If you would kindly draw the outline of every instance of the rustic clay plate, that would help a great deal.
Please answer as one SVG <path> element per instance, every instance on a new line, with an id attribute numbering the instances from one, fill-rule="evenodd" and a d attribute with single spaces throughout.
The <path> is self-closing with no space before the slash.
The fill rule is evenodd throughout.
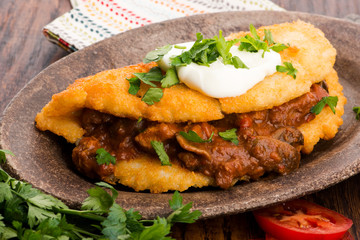
<path id="1" fill-rule="evenodd" d="M 63 139 L 48 132 L 39 132 L 34 125 L 34 117 L 50 99 L 52 95 L 63 90 L 76 79 L 107 69 L 116 68 L 140 62 L 145 54 L 156 47 L 171 43 L 177 43 L 193 40 L 196 33 L 201 32 L 207 37 L 213 37 L 221 28 L 226 34 L 248 29 L 249 22 L 256 26 L 267 25 L 300 19 L 310 22 L 324 31 L 327 37 L 338 51 L 336 66 L 348 103 L 345 108 L 344 123 L 335 139 L 327 142 L 320 142 L 310 156 L 304 156 L 300 168 L 290 175 L 261 180 L 257 182 L 240 184 L 228 190 L 213 189 L 191 190 L 182 194 L 186 203 L 193 200 L 195 208 L 203 211 L 203 217 L 209 217 L 237 213 L 298 197 L 326 188 L 360 172 L 360 122 L 355 120 L 355 115 L 352 111 L 353 105 L 360 105 L 360 40 L 360 26 L 343 20 L 294 12 L 229 12 L 189 17 L 155 24 L 126 32 L 72 54 L 51 65 L 34 78 L 13 100 L 4 113 L 0 129 L 1 139 L 0 144 L 2 149 L 9 149 L 15 153 L 15 157 L 9 156 L 5 168 L 15 176 L 32 184 L 36 187 L 63 200 L 72 207 L 78 207 L 87 196 L 86 190 L 94 186 L 93 182 L 76 172 L 71 162 L 71 145 L 66 143 Z M 167 214 L 170 210 L 167 205 L 172 193 L 161 194 L 139 193 L 120 187 L 118 201 L 125 209 L 134 208 L 142 213 L 146 218 Z"/>

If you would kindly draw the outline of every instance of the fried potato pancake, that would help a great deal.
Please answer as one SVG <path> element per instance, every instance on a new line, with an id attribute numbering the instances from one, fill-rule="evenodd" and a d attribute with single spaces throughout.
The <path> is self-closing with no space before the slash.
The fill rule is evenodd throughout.
<path id="1" fill-rule="evenodd" d="M 114 178 L 121 184 L 132 188 L 136 191 L 149 190 L 154 193 L 166 192 L 170 190 L 175 190 L 184 191 L 190 187 L 201 187 L 214 185 L 214 179 L 198 172 L 194 172 L 174 164 L 171 166 L 161 166 L 158 159 L 145 155 L 139 158 L 128 161 L 120 161 L 116 163 Z M 338 96 L 339 100 L 336 109 L 335 115 L 327 105 L 318 116 L 313 120 L 304 124 L 297 128 L 304 134 L 304 144 L 302 152 L 307 154 L 311 152 L 314 146 L 321 138 L 326 140 L 334 137 L 338 130 L 338 128 L 343 122 L 341 118 L 344 112 L 344 107 L 346 100 L 342 92 L 342 87 L 339 83 L 336 71 L 332 69 L 329 75 L 325 77 L 330 96 Z M 237 179 L 234 184 L 239 180 Z"/>
<path id="2" fill-rule="evenodd" d="M 284 73 L 277 72 L 269 76 L 242 95 L 235 97 L 218 99 L 221 104 L 221 108 L 224 113 L 239 113 L 269 109 L 275 106 L 278 106 L 295 98 L 309 91 L 312 84 L 322 81 L 330 72 L 335 62 L 336 51 L 331 44 L 325 37 L 323 32 L 312 25 L 301 21 L 291 23 L 286 23 L 270 26 L 261 27 L 256 31 L 262 40 L 265 28 L 271 31 L 273 38 L 276 43 L 290 44 L 289 48 L 279 52 L 281 56 L 282 62 L 291 62 L 298 71 L 296 79 Z M 230 35 L 229 39 L 241 38 L 247 34 L 246 32 L 235 33 Z"/>
<path id="3" fill-rule="evenodd" d="M 289 43 L 290 47 L 280 53 L 283 62 L 291 62 L 298 71 L 296 79 L 284 73 L 277 72 L 269 76 L 242 95 L 237 97 L 216 99 L 204 95 L 181 84 L 163 89 L 164 94 L 161 100 L 153 105 L 148 105 L 140 99 L 148 91 L 149 85 L 141 84 L 139 92 L 135 95 L 131 95 L 128 91 L 130 85 L 128 79 L 134 77 L 133 73 L 148 72 L 157 63 L 141 64 L 101 72 L 95 75 L 79 79 L 62 92 L 54 95 L 49 103 L 37 115 L 35 120 L 37 128 L 43 131 L 48 130 L 65 138 L 69 142 L 74 143 L 84 135 L 86 131 L 82 128 L 80 117 L 84 108 L 92 109 L 119 117 L 135 119 L 144 118 L 153 121 L 174 123 L 179 122 L 204 122 L 222 119 L 224 114 L 256 111 L 273 108 L 309 92 L 312 84 L 325 80 L 328 85 L 329 95 L 339 97 L 335 115 L 328 106 L 313 120 L 298 127 L 304 137 L 304 145 L 301 152 L 310 153 L 319 139 L 330 139 L 336 134 L 341 123 L 346 100 L 342 92 L 342 87 L 339 83 L 337 74 L 333 67 L 335 61 L 336 51 L 321 31 L 312 25 L 301 21 L 293 22 L 258 28 L 258 34 L 262 39 L 265 29 L 271 30 L 274 41 L 278 43 Z M 110 182 L 117 181 L 138 191 L 149 189 L 155 193 L 171 190 L 183 191 L 191 187 L 200 187 L 214 185 L 214 179 L 197 172 L 193 172 L 175 164 L 171 166 L 161 166 L 157 158 L 145 154 L 138 158 L 116 162 L 115 173 L 111 178 Z M 229 39 L 239 38 L 249 33 L 242 32 L 229 35 Z"/>

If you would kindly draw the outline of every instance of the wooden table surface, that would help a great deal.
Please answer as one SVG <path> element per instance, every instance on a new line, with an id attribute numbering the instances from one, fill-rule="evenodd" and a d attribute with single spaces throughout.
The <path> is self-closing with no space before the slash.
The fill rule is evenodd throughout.
<path id="1" fill-rule="evenodd" d="M 0 0 L 0 99 L 0 112 L 2 112 L 13 97 L 24 85 L 43 69 L 68 54 L 62 49 L 46 40 L 42 33 L 42 27 L 72 8 L 68 0 L 32 0 L 22 1 Z M 173 229 L 173 237 L 177 239 L 251 239 L 265 236 L 254 221 L 251 213 L 240 214 L 199 221 L 193 224 L 186 225 L 178 224 Z M 336 211 L 352 219 L 354 224 L 350 231 L 356 239 L 360 239 L 360 173 L 330 188 L 305 197 L 309 200 Z M 360 0 L 298 0 L 294 1 L 286 0 L 272 0 L 274 2 L 287 10 L 313 13 L 342 18 L 350 14 L 360 14 Z"/>

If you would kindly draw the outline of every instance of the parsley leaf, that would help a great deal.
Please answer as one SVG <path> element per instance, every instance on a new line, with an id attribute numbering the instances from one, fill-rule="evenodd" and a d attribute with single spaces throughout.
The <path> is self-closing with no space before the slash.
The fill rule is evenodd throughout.
<path id="1" fill-rule="evenodd" d="M 238 69 L 238 68 L 242 68 L 249 69 L 238 56 L 233 56 L 231 60 L 232 60 L 232 65 L 233 63 L 234 67 Z"/>
<path id="2" fill-rule="evenodd" d="M 197 210 L 190 212 L 190 210 L 192 207 L 192 202 L 189 203 L 185 205 L 182 204 L 183 199 L 181 195 L 180 195 L 178 191 L 175 191 L 173 195 L 172 200 L 168 201 L 171 208 L 174 212 L 168 216 L 167 221 L 173 223 L 179 222 L 184 223 L 193 223 L 200 215 L 201 217 L 201 212 Z"/>
<path id="3" fill-rule="evenodd" d="M 0 203 L 5 202 L 3 201 L 7 201 L 11 199 L 12 199 L 13 196 L 11 190 L 10 186 L 6 183 L 2 182 L 0 182 Z"/>
<path id="4" fill-rule="evenodd" d="M 133 95 L 136 95 L 140 89 L 140 85 L 141 83 L 139 78 L 138 77 L 134 77 L 129 79 L 125 79 L 129 81 L 130 86 L 128 90 L 129 93 Z"/>
<path id="5" fill-rule="evenodd" d="M 170 45 L 165 45 L 165 46 L 158 48 L 148 53 L 147 54 L 143 60 L 144 63 L 149 63 L 154 61 L 156 62 L 162 59 L 165 54 L 169 52 L 172 48 L 172 46 Z"/>
<path id="6" fill-rule="evenodd" d="M 106 188 L 111 190 L 112 196 L 111 196 L 114 201 L 115 201 L 118 195 L 118 191 L 111 185 L 105 182 L 100 182 L 96 183 L 96 185 L 101 187 Z"/>
<path id="7" fill-rule="evenodd" d="M 6 161 L 6 154 L 8 154 L 12 156 L 15 156 L 11 151 L 3 149 L 0 149 L 0 164 L 3 163 L 7 162 Z"/>
<path id="8" fill-rule="evenodd" d="M 214 38 L 216 41 L 216 49 L 222 58 L 224 64 L 228 65 L 233 63 L 232 60 L 232 55 L 230 52 L 231 47 L 239 40 L 226 41 L 222 34 L 222 32 L 220 29 L 219 33 L 219 37 L 215 36 Z"/>
<path id="9" fill-rule="evenodd" d="M 256 29 L 251 23 L 249 26 L 250 31 L 253 36 L 253 38 L 258 39 L 256 40 L 260 40 L 260 38 L 257 33 Z"/>
<path id="10" fill-rule="evenodd" d="M 214 39 L 203 39 L 203 37 L 201 33 L 197 33 L 197 39 L 191 48 L 187 51 L 185 51 L 181 54 L 172 58 L 171 59 L 171 65 L 174 66 L 185 66 L 191 63 L 192 62 L 202 65 L 209 66 L 209 64 L 215 61 L 219 55 L 218 51 L 216 51 L 216 45 L 217 41 Z"/>
<path id="11" fill-rule="evenodd" d="M 356 114 L 356 119 L 359 120 L 360 120 L 360 106 L 356 106 L 358 107 L 353 107 L 353 110 Z"/>
<path id="12" fill-rule="evenodd" d="M 146 92 L 142 98 L 142 102 L 143 101 L 149 105 L 153 105 L 155 102 L 159 102 L 163 95 L 163 93 L 162 89 L 158 88 L 149 88 L 147 92 Z"/>
<path id="13" fill-rule="evenodd" d="M 238 137 L 237 137 L 236 133 L 237 129 L 236 128 L 232 128 L 234 129 L 227 130 L 224 132 L 219 132 L 219 136 L 223 138 L 224 140 L 229 141 L 235 144 L 236 145 L 240 144 L 239 143 Z"/>
<path id="14" fill-rule="evenodd" d="M 171 67 L 171 68 L 167 70 L 165 77 L 161 80 L 161 87 L 163 88 L 167 88 L 177 84 L 180 82 L 178 78 L 177 73 L 175 67 Z"/>
<path id="15" fill-rule="evenodd" d="M 245 37 L 239 38 L 241 43 L 239 47 L 240 51 L 244 50 L 250 52 L 258 52 L 259 50 L 263 50 L 262 58 L 263 57 L 264 57 L 265 52 L 269 52 L 270 49 L 276 52 L 279 52 L 289 47 L 285 45 L 277 43 L 274 42 L 271 31 L 266 29 L 264 31 L 264 36 L 265 34 L 263 41 L 261 40 L 256 31 L 255 27 L 251 24 L 250 25 L 250 31 L 253 36 L 247 35 Z"/>
<path id="16" fill-rule="evenodd" d="M 288 62 L 283 62 L 284 66 L 280 65 L 277 65 L 276 68 L 277 72 L 281 72 L 286 73 L 291 76 L 295 79 L 296 79 L 296 75 L 298 71 L 293 67 L 292 63 Z"/>
<path id="17" fill-rule="evenodd" d="M 158 82 L 160 82 L 163 78 L 162 72 L 160 68 L 158 67 L 154 67 L 150 69 L 149 72 L 143 73 L 132 73 L 137 77 L 143 82 L 153 87 L 157 87 L 156 86 L 153 82 L 152 84 L 153 81 Z"/>
<path id="18" fill-rule="evenodd" d="M 113 204 L 115 205 L 111 206 L 109 214 L 107 218 L 100 224 L 105 228 L 101 231 L 104 235 L 104 236 L 111 240 L 124 239 L 131 237 L 127 234 L 126 227 L 126 216 L 124 210 L 117 204 Z"/>
<path id="19" fill-rule="evenodd" d="M 139 232 L 143 231 L 144 227 L 139 221 L 142 217 L 138 211 L 134 211 L 132 208 L 125 212 L 126 217 L 126 221 L 127 227 L 130 232 Z"/>
<path id="20" fill-rule="evenodd" d="M 39 191 L 38 191 L 36 195 L 32 197 L 27 199 L 28 202 L 40 208 L 47 209 L 51 210 L 53 207 L 65 209 L 68 207 L 59 200 L 55 198 L 50 195 L 45 194 Z"/>
<path id="21" fill-rule="evenodd" d="M 8 227 L 7 228 L 5 224 L 2 220 L 4 219 L 2 215 L 0 213 L 0 239 L 9 239 L 17 237 L 17 234 L 15 230 Z"/>
<path id="22" fill-rule="evenodd" d="M 151 141 L 151 144 L 153 148 L 159 157 L 160 161 L 161 161 L 161 165 L 165 166 L 163 165 L 171 166 L 170 160 L 164 148 L 164 146 L 162 142 L 156 141 Z"/>
<path id="23" fill-rule="evenodd" d="M 274 44 L 274 42 L 271 31 L 270 30 L 264 29 L 264 41 L 267 41 L 268 45 L 270 45 Z"/>
<path id="24" fill-rule="evenodd" d="M 178 133 L 187 140 L 190 141 L 194 142 L 199 143 L 211 142 L 214 134 L 214 132 L 213 131 L 209 139 L 207 140 L 202 139 L 195 131 L 190 130 L 188 133 L 181 131 Z"/>
<path id="25" fill-rule="evenodd" d="M 322 111 L 325 106 L 327 104 L 335 115 L 335 107 L 337 106 L 338 98 L 337 96 L 326 96 L 328 97 L 323 97 L 316 105 L 311 108 L 310 112 L 315 114 L 317 115 Z"/>
<path id="26" fill-rule="evenodd" d="M 289 48 L 290 47 L 284 44 L 276 43 L 269 48 L 276 52 L 279 52 L 284 50 L 285 49 Z"/>
<path id="27" fill-rule="evenodd" d="M 59 219 L 61 215 L 57 215 L 53 212 L 37 207 L 30 204 L 28 204 L 28 223 L 31 228 L 32 228 L 36 225 L 49 218 L 54 219 Z"/>
<path id="28" fill-rule="evenodd" d="M 83 210 L 90 210 L 103 212 L 107 212 L 113 204 L 114 203 L 114 199 L 107 191 L 100 187 L 96 186 L 93 188 L 91 188 L 86 192 L 90 195 L 84 201 L 81 208 Z"/>
<path id="29" fill-rule="evenodd" d="M 145 240 L 169 240 L 172 238 L 165 237 L 170 233 L 171 225 L 165 218 L 156 217 L 158 218 L 153 221 L 153 225 L 150 226 L 145 228 L 142 232 L 135 237 L 133 237 L 134 239 Z"/>
<path id="30" fill-rule="evenodd" d="M 241 43 L 239 47 L 239 50 L 242 51 L 244 50 L 250 52 L 258 52 L 259 50 L 263 50 L 263 56 L 266 51 L 269 51 L 267 43 L 258 39 L 256 39 L 250 36 L 251 35 L 247 35 L 244 37 L 240 38 L 240 41 Z"/>
<path id="31" fill-rule="evenodd" d="M 97 155 L 96 156 L 97 162 L 99 165 L 104 164 L 109 165 L 110 163 L 115 164 L 116 162 L 116 158 L 109 153 L 103 148 L 98 148 L 96 152 Z"/>

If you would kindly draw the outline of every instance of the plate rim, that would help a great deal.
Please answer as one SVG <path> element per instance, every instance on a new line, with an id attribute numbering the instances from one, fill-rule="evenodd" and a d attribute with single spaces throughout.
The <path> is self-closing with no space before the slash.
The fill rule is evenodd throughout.
<path id="1" fill-rule="evenodd" d="M 6 128 L 4 121 L 16 102 L 22 95 L 26 89 L 28 90 L 35 81 L 39 81 L 39 79 L 51 69 L 56 67 L 67 61 L 68 58 L 74 58 L 71 56 L 76 56 L 86 51 L 90 51 L 95 49 L 112 39 L 106 39 L 102 41 L 71 54 L 67 55 L 44 69 L 27 83 L 13 98 L 7 106 L 0 117 L 0 147 L 7 146 L 4 142 L 4 128 Z M 194 19 L 218 16 L 222 14 L 232 14 L 236 13 L 241 15 L 273 14 L 287 15 L 291 17 L 297 16 L 297 18 L 305 17 L 325 19 L 329 21 L 335 21 L 358 27 L 360 30 L 360 26 L 355 23 L 341 19 L 314 14 L 295 12 L 269 11 L 238 11 L 236 12 L 225 12 L 205 14 L 169 20 L 162 22 L 156 23 L 142 27 L 150 29 L 157 25 L 161 24 L 166 25 L 175 22 L 183 21 L 183 19 Z M 222 211 L 225 206 L 212 206 L 213 210 L 207 212 L 206 207 L 200 207 L 200 210 L 205 210 L 206 214 L 201 217 L 204 218 L 213 217 L 226 214 L 234 214 L 254 209 L 256 208 L 246 209 L 240 206 L 232 206 L 232 210 L 228 208 L 226 212 Z M 355 161 L 353 166 L 348 166 L 347 172 L 355 169 L 352 175 L 347 176 L 343 178 L 339 178 L 337 182 L 332 182 L 324 187 L 328 187 L 348 178 L 356 173 L 360 172 L 360 157 L 357 163 Z M 5 167 L 10 169 L 10 174 L 21 180 L 27 180 L 22 178 L 21 174 L 17 173 L 15 169 L 11 169 L 12 165 L 6 164 Z M 139 31 L 138 29 L 133 29 L 117 35 L 112 38 L 121 36 Z M 303 192 L 302 196 L 321 190 L 322 189 L 310 189 L 306 192 Z M 274 202 L 263 205 L 259 205 L 255 208 L 263 207 L 275 203 Z M 295 194 L 296 196 L 289 195 L 291 196 L 286 199 L 292 199 L 299 196 L 299 194 Z M 184 199 L 189 200 L 188 194 L 185 191 L 185 195 Z M 152 214 L 145 215 L 145 217 L 151 217 L 154 215 Z M 161 211 L 160 215 L 166 214 L 167 212 Z M 8 156 L 8 162 L 11 161 L 12 157 Z M 278 196 L 279 199 L 285 199 L 282 196 Z M 166 194 L 168 197 L 170 200 L 170 194 Z M 195 202 L 195 208 L 199 209 Z M 45 190 L 40 187 L 41 190 Z M 233 204 L 232 202 L 227 204 Z"/>

